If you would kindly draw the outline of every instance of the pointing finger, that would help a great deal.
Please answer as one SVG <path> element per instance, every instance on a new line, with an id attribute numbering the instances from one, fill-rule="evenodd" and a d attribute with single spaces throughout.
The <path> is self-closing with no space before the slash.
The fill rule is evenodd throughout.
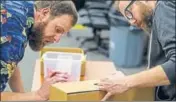
<path id="1" fill-rule="evenodd" d="M 109 92 L 108 92 L 101 101 L 105 101 L 110 98 L 112 94 Z"/>

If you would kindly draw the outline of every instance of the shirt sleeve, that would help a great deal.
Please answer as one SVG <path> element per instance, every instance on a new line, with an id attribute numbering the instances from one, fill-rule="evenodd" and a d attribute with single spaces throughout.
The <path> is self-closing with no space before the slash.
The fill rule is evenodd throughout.
<path id="1" fill-rule="evenodd" d="M 23 3 L 24 2 L 16 1 L 3 1 L 1 5 L 1 30 L 0 43 L 1 51 L 0 56 L 1 60 L 7 63 L 11 63 L 12 62 L 18 64 L 22 59 L 24 55 L 25 47 L 27 42 L 26 31 L 26 15 L 25 9 L 21 9 L 25 7 Z"/>
<path id="2" fill-rule="evenodd" d="M 158 34 L 158 39 L 161 45 L 164 52 L 165 52 L 165 56 L 167 59 L 167 61 L 161 65 L 165 72 L 167 76 L 170 81 L 171 84 L 175 84 L 176 82 L 176 41 L 175 24 L 175 3 L 167 1 L 160 3 L 156 11 L 156 15 L 157 17 L 156 22 Z"/>

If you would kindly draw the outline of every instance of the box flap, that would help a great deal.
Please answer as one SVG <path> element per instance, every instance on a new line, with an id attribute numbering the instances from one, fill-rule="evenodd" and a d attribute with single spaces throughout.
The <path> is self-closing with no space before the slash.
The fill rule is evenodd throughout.
<path id="1" fill-rule="evenodd" d="M 109 61 L 87 61 L 86 64 L 86 68 L 85 79 L 88 80 L 97 80 L 102 79 L 116 72 L 117 71 L 115 65 L 114 66 L 113 62 Z"/>
<path id="2" fill-rule="evenodd" d="M 57 88 L 57 89 L 61 90 L 66 93 L 69 94 L 75 93 L 79 93 L 93 91 L 99 91 L 99 89 L 97 85 L 94 85 L 100 81 L 98 80 L 86 80 L 88 81 L 73 82 L 61 83 L 53 84 L 52 86 Z"/>

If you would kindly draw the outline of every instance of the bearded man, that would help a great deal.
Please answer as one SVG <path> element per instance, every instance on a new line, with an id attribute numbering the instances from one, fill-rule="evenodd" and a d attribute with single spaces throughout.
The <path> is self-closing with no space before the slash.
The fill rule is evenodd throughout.
<path id="1" fill-rule="evenodd" d="M 122 72 L 118 72 L 107 78 L 101 80 L 99 84 L 101 90 L 109 92 L 107 94 L 102 100 L 106 100 L 112 95 L 116 93 L 122 93 L 132 88 L 151 87 L 156 87 L 156 91 L 155 100 L 160 101 L 160 100 L 171 101 L 176 100 L 176 91 L 175 93 L 176 85 L 176 44 L 175 21 L 175 5 L 176 1 L 173 0 L 161 1 L 158 0 L 156 1 L 142 0 L 144 1 L 136 0 L 130 0 L 126 1 L 116 1 L 115 6 L 124 16 L 131 24 L 141 28 L 149 34 L 150 38 L 148 64 L 148 70 L 143 71 L 135 74 L 126 76 Z"/>

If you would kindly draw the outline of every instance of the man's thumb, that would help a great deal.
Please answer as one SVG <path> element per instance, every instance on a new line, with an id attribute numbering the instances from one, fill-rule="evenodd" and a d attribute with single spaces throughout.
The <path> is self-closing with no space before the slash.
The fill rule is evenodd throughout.
<path id="1" fill-rule="evenodd" d="M 54 71 L 51 70 L 53 69 L 47 68 L 47 76 L 50 77 L 52 76 Z"/>
<path id="2" fill-rule="evenodd" d="M 110 98 L 111 94 L 112 93 L 108 92 L 101 101 L 105 101 Z"/>

